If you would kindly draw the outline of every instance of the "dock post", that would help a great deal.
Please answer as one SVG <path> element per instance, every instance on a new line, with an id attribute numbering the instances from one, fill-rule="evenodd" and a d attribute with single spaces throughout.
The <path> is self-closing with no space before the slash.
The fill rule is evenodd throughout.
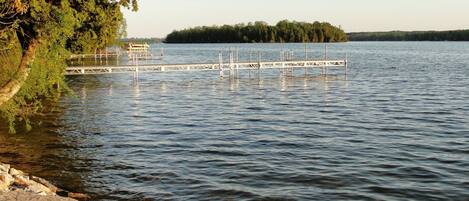
<path id="1" fill-rule="evenodd" d="M 307 46 L 307 45 L 305 42 L 304 44 L 305 57 L 305 61 L 309 60 L 308 59 Z"/>
<path id="2" fill-rule="evenodd" d="M 348 55 L 346 52 L 345 63 L 345 76 L 347 76 L 348 72 Z"/>
<path id="3" fill-rule="evenodd" d="M 307 47 L 307 43 L 305 43 L 305 63 L 304 67 L 305 65 L 304 69 L 305 77 L 307 74 L 307 66 L 308 54 Z"/>
<path id="4" fill-rule="evenodd" d="M 323 58 L 323 62 L 321 62 L 322 66 L 321 71 L 321 75 L 324 75 L 325 73 L 325 63 L 327 55 L 326 50 L 326 44 L 324 44 L 324 49 Z"/>
<path id="5" fill-rule="evenodd" d="M 307 62 L 305 62 L 304 65 L 305 66 L 304 69 L 304 74 L 306 77 L 307 73 Z"/>
<path id="6" fill-rule="evenodd" d="M 108 64 L 108 52 L 106 48 L 105 50 L 105 62 L 107 66 Z"/>
<path id="7" fill-rule="evenodd" d="M 326 61 L 328 59 L 327 50 L 327 43 L 325 43 L 324 50 L 324 60 Z"/>
<path id="8" fill-rule="evenodd" d="M 138 63 L 135 67 L 134 78 L 135 81 L 138 81 L 139 79 L 139 72 Z"/>
<path id="9" fill-rule="evenodd" d="M 223 62 L 223 58 L 221 50 L 219 53 L 219 63 L 220 77 L 224 78 L 222 77 L 224 77 Z"/>
<path id="10" fill-rule="evenodd" d="M 261 62 L 262 57 L 261 59 L 261 53 L 262 52 L 258 51 L 258 78 L 260 78 L 260 74 Z"/>
<path id="11" fill-rule="evenodd" d="M 100 48 L 99 53 L 99 57 L 100 65 L 102 65 L 102 51 Z"/>
<path id="12" fill-rule="evenodd" d="M 239 57 L 238 59 L 239 55 L 238 48 L 235 48 L 233 51 L 233 64 L 235 69 L 234 70 L 235 74 L 235 78 L 238 78 L 239 76 L 239 68 L 238 63 Z"/>
<path id="13" fill-rule="evenodd" d="M 325 62 L 325 74 L 327 77 L 328 71 L 327 73 L 328 68 L 327 70 L 328 64 L 329 63 Z"/>
<path id="14" fill-rule="evenodd" d="M 229 62 L 230 74 L 230 78 L 233 78 L 235 73 L 234 71 L 233 64 L 234 54 L 233 56 L 233 51 L 230 47 L 229 56 Z"/>
<path id="15" fill-rule="evenodd" d="M 321 74 L 322 75 L 326 74 L 325 73 L 325 62 L 326 61 L 322 62 L 322 68 L 321 71 L 322 69 Z"/>

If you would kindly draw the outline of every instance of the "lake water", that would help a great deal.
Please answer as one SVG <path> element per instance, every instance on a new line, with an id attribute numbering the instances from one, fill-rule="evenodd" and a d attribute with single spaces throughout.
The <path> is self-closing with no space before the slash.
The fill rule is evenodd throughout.
<path id="1" fill-rule="evenodd" d="M 50 180 L 69 190 L 88 193 L 96 200 L 377 200 L 469 200 L 469 43 L 461 42 L 352 42 L 329 45 L 328 58 L 343 58 L 348 52 L 350 61 L 349 75 L 345 77 L 342 69 L 330 72 L 330 77 L 319 76 L 320 70 L 310 70 L 306 76 L 303 69 L 296 70 L 295 77 L 282 77 L 277 70 L 262 71 L 259 77 L 241 73 L 241 79 L 220 79 L 217 72 L 141 74 L 138 82 L 133 81 L 132 75 L 83 76 L 69 78 L 70 87 L 76 91 L 75 97 L 63 97 L 58 108 L 42 117 L 42 124 L 26 134 L 10 135 L 2 128 L 0 138 L 0 160 Z M 218 62 L 218 51 L 232 47 L 238 47 L 241 60 L 257 59 L 257 52 L 261 51 L 262 59 L 278 59 L 280 50 L 293 50 L 296 59 L 305 58 L 303 44 L 227 44 L 155 45 L 154 49 L 165 46 L 165 63 Z M 322 58 L 324 46 L 317 44 L 307 44 L 308 57 Z"/>

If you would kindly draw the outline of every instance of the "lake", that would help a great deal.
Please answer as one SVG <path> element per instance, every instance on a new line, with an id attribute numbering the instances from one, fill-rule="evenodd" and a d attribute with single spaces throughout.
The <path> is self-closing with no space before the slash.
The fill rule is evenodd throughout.
<path id="1" fill-rule="evenodd" d="M 0 160 L 36 175 L 44 177 L 69 190 L 88 193 L 96 200 L 459 200 L 469 200 L 469 42 L 352 42 L 328 45 L 328 57 L 343 59 L 347 53 L 350 61 L 349 74 L 345 76 L 342 69 L 329 71 L 331 76 L 320 76 L 320 70 L 296 70 L 294 77 L 280 76 L 279 70 L 264 70 L 258 78 L 242 71 L 240 79 L 218 78 L 218 72 L 168 73 L 155 73 L 141 74 L 137 83 L 131 75 L 80 76 L 67 78 L 76 95 L 62 98 L 56 109 L 41 117 L 41 124 L 28 133 L 9 135 L 4 127 L 0 131 Z M 156 54 L 164 46 L 165 56 L 163 63 L 181 63 L 218 62 L 218 51 L 225 51 L 233 46 L 239 49 L 240 60 L 256 60 L 259 51 L 265 60 L 278 59 L 281 50 L 293 50 L 295 59 L 323 57 L 323 44 L 307 44 L 307 56 L 303 44 L 152 44 Z"/>

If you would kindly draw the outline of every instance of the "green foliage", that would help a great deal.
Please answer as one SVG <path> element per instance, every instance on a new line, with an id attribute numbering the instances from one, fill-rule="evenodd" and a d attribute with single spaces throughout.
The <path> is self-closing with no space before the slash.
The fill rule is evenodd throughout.
<path id="1" fill-rule="evenodd" d="M 7 81 L 15 78 L 15 70 L 19 65 L 21 59 L 25 57 L 24 51 L 35 41 L 39 41 L 38 46 L 34 46 L 36 54 L 32 59 L 28 78 L 15 96 L 6 103 L 0 106 L 0 119 L 5 119 L 10 126 L 10 131 L 14 132 L 16 123 L 23 123 L 27 129 L 31 128 L 30 118 L 45 109 L 42 101 L 55 101 L 61 93 L 69 91 L 64 80 L 65 59 L 69 57 L 71 52 L 76 53 L 92 52 L 115 42 L 123 33 L 123 16 L 120 10 L 121 6 L 137 10 L 136 0 L 122 0 L 118 1 L 110 0 L 59 0 L 55 1 L 43 0 L 0 0 L 0 88 Z"/>
<path id="2" fill-rule="evenodd" d="M 0 107 L 0 113 L 10 126 L 10 131 L 14 132 L 16 122 L 23 122 L 26 128 L 30 130 L 30 117 L 39 112 L 42 108 L 42 100 L 49 100 L 58 95 L 58 91 L 55 87 L 59 85 L 63 86 L 63 89 L 67 89 L 63 79 L 63 71 L 65 67 L 64 61 L 68 56 L 68 52 L 65 48 L 65 43 L 68 37 L 73 36 L 73 28 L 75 24 L 73 17 L 73 12 L 68 5 L 67 1 L 62 1 L 60 5 L 45 7 L 49 5 L 44 2 L 32 2 L 35 4 L 30 4 L 31 14 L 31 19 L 36 19 L 40 24 L 24 27 L 22 34 L 27 32 L 32 36 L 36 36 L 37 40 L 43 41 L 37 48 L 35 58 L 30 67 L 31 69 L 29 76 L 19 92 L 8 102 Z M 16 38 L 10 40 L 11 43 L 22 43 L 25 47 L 27 42 L 33 38 L 26 38 L 21 34 L 20 39 Z M 14 50 L 21 52 L 21 47 L 15 47 Z M 2 68 L 12 68 L 11 63 L 7 66 L 2 66 Z M 5 55 L 5 59 L 14 55 Z M 48 12 L 46 13 L 40 12 L 40 8 L 45 8 L 41 11 Z M 18 64 L 13 64 L 15 68 Z M 43 30 L 47 30 L 46 34 Z"/>
<path id="3" fill-rule="evenodd" d="M 218 26 L 207 26 L 191 28 L 178 31 L 174 31 L 167 36 L 165 42 L 168 43 L 258 43 L 281 42 L 343 42 L 347 41 L 347 36 L 343 30 L 328 23 L 322 23 L 318 22 L 310 23 L 284 20 L 279 22 L 274 27 L 264 22 L 257 22 L 245 24 L 239 24 L 232 26 L 228 25 Z"/>
<path id="4" fill-rule="evenodd" d="M 405 32 L 401 31 L 381 32 L 365 32 L 349 33 L 348 35 L 351 41 L 469 41 L 469 30 L 455 30 L 453 31 L 425 31 Z"/>
<path id="5" fill-rule="evenodd" d="M 121 31 L 126 25 L 120 10 L 120 5 L 115 3 L 112 1 L 99 1 L 73 1 L 71 7 L 77 12 L 76 14 L 79 25 L 76 27 L 74 36 L 68 40 L 67 45 L 68 49 L 75 53 L 94 53 L 96 50 L 104 48 L 110 44 L 115 44 L 122 34 L 125 34 L 125 30 Z"/>
<path id="6" fill-rule="evenodd" d="M 0 86 L 3 86 L 9 80 L 13 77 L 14 77 L 16 72 L 16 68 L 19 64 L 22 56 L 22 50 L 20 45 L 16 37 L 17 36 L 10 33 L 8 36 L 5 36 L 3 41 L 0 41 L 0 68 L 2 71 L 0 74 Z"/>

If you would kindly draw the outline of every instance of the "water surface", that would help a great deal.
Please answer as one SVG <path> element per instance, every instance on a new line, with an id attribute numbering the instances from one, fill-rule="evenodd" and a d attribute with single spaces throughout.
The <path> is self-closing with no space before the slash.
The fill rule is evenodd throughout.
<path id="1" fill-rule="evenodd" d="M 354 42 L 329 45 L 328 58 L 343 58 L 348 52 L 351 63 L 349 75 L 345 77 L 342 70 L 330 71 L 333 75 L 325 77 L 319 76 L 320 70 L 297 70 L 294 77 L 282 77 L 277 70 L 263 71 L 259 77 L 244 72 L 239 80 L 218 78 L 218 72 L 175 73 L 167 74 L 141 74 L 138 82 L 132 81 L 132 75 L 81 76 L 69 78 L 69 84 L 76 92 L 76 96 L 63 98 L 57 111 L 44 117 L 43 124 L 27 134 L 13 135 L 0 135 L 0 160 L 11 163 L 34 174 L 45 177 L 68 189 L 89 193 L 97 200 L 362 200 L 469 200 L 469 172 L 469 42 Z M 306 57 L 303 44 L 195 44 L 191 45 L 165 45 L 165 63 L 217 62 L 219 51 L 234 46 L 239 48 L 242 60 L 254 59 L 256 52 L 260 51 L 264 60 L 278 59 L 280 50 L 293 50 L 297 59 Z M 323 58 L 323 45 L 308 44 L 308 57 Z M 156 52 L 161 45 L 154 45 Z"/>

